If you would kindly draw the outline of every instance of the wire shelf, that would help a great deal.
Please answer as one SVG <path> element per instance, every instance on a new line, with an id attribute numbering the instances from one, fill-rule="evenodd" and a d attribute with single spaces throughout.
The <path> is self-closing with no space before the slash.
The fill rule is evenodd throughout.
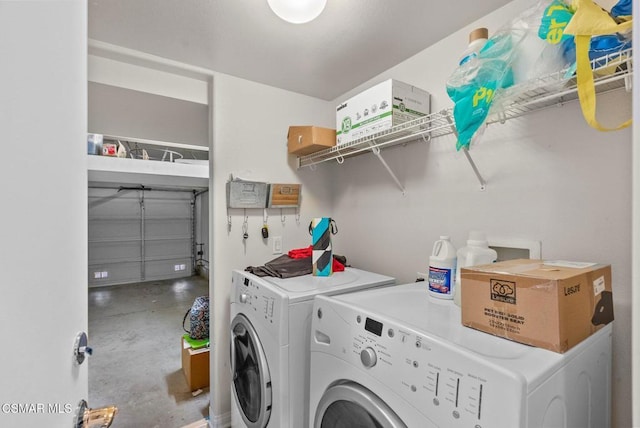
<path id="1" fill-rule="evenodd" d="M 407 122 L 403 123 L 381 132 L 304 156 L 298 157 L 298 168 L 308 167 L 332 160 L 342 163 L 345 158 L 369 152 L 378 153 L 380 149 L 410 142 L 430 139 L 457 133 L 453 121 L 453 107 Z M 565 77 L 567 70 L 562 70 L 509 88 L 497 91 L 487 120 L 488 124 L 502 122 L 553 106 L 564 104 L 578 99 L 576 77 Z M 592 61 L 596 93 L 605 93 L 625 88 L 630 91 L 632 74 L 632 49 L 627 49 Z"/>

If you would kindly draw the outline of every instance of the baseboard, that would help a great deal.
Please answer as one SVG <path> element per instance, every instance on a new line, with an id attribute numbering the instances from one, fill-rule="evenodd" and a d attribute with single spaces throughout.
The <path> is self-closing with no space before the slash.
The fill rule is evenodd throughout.
<path id="1" fill-rule="evenodd" d="M 210 426 L 209 423 L 208 419 L 202 419 L 193 423 L 182 427 L 183 428 L 207 428 Z"/>
<path id="2" fill-rule="evenodd" d="M 209 279 L 209 271 L 208 267 L 204 266 L 198 266 L 196 269 L 196 273 L 200 276 L 204 277 L 205 279 Z"/>
<path id="3" fill-rule="evenodd" d="M 227 412 L 223 414 L 219 415 L 215 415 L 209 406 L 209 423 L 211 428 L 227 428 L 231 426 L 231 412 Z"/>

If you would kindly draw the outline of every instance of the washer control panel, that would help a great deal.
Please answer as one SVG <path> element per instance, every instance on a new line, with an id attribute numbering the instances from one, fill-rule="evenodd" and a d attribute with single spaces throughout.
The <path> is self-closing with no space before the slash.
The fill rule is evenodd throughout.
<path id="1" fill-rule="evenodd" d="M 255 319 L 256 318 L 265 324 L 278 324 L 278 319 L 280 315 L 281 299 L 267 287 L 266 287 L 258 281 L 255 281 L 244 275 L 234 272 L 232 279 L 233 284 L 230 299 L 230 304 L 235 304 L 240 306 L 239 311 Z"/>
<path id="2" fill-rule="evenodd" d="M 363 312 L 333 312 L 327 307 L 322 307 L 324 315 L 320 320 L 314 321 L 314 328 L 330 337 L 329 350 L 323 349 L 344 360 L 375 378 L 401 396 L 415 408 L 439 426 L 455 427 L 486 428 L 498 426 L 521 426 L 522 397 L 526 390 L 522 379 L 470 352 L 466 351 L 435 335 L 426 335 L 408 326 L 380 319 L 374 315 Z"/>

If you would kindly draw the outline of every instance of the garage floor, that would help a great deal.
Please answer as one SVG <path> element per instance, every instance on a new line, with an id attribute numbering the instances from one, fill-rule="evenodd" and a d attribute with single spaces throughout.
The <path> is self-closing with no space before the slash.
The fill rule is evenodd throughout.
<path id="1" fill-rule="evenodd" d="M 179 428 L 202 419 L 208 415 L 209 401 L 209 389 L 194 397 L 188 387 L 181 366 L 181 344 L 183 316 L 197 296 L 208 295 L 208 280 L 194 276 L 187 278 L 94 288 L 89 288 L 89 344 L 93 349 L 93 354 L 89 359 L 89 406 L 93 408 L 114 404 L 119 408 L 112 427 Z"/>

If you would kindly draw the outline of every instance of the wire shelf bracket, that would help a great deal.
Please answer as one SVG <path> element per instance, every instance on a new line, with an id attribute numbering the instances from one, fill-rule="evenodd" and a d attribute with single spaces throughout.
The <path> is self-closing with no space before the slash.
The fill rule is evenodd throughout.
<path id="1" fill-rule="evenodd" d="M 382 156 L 381 151 L 379 147 L 375 146 L 375 140 L 371 140 L 371 150 L 376 157 L 377 157 L 401 191 L 403 196 L 406 195 L 406 190 L 391 168 Z"/>
<path id="2" fill-rule="evenodd" d="M 483 191 L 486 189 L 486 182 L 480 173 L 478 169 L 469 152 L 468 148 L 463 148 L 463 152 L 467 160 L 471 166 L 474 173 L 480 184 L 480 190 Z M 452 132 L 457 138 L 458 134 L 456 128 L 451 115 L 447 114 L 446 117 L 447 120 L 451 126 Z"/>

